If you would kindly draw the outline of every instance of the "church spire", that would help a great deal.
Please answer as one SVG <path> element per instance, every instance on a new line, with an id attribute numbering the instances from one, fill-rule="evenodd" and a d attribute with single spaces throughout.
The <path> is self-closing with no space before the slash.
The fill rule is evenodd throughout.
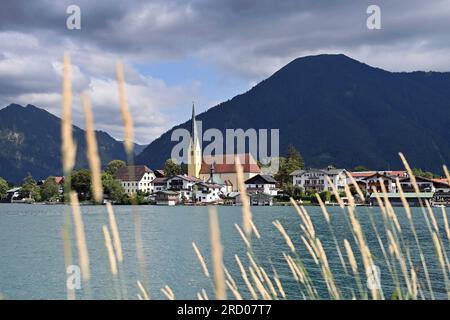
<path id="1" fill-rule="evenodd" d="M 199 178 L 200 171 L 202 162 L 202 155 L 201 146 L 198 133 L 196 118 L 195 111 L 195 106 L 193 102 L 192 107 L 191 130 L 191 135 L 189 148 L 188 167 L 188 175 Z"/>

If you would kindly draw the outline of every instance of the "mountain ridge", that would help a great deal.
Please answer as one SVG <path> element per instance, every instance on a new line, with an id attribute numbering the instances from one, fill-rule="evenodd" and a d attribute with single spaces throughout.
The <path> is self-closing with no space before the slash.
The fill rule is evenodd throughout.
<path id="1" fill-rule="evenodd" d="M 37 179 L 43 179 L 50 175 L 62 175 L 60 146 L 61 142 L 60 131 L 61 119 L 47 111 L 30 104 L 23 106 L 13 103 L 0 110 L 0 176 L 14 183 L 19 183 L 29 172 Z M 121 142 L 117 141 L 104 131 L 96 131 L 99 152 L 103 166 L 113 159 L 125 160 L 126 156 Z M 87 167 L 85 135 L 85 131 L 74 125 L 73 132 L 77 145 L 76 168 Z"/>
<path id="2" fill-rule="evenodd" d="M 308 166 L 321 167 L 331 164 L 348 168 L 363 165 L 376 169 L 402 168 L 398 152 L 404 152 L 413 165 L 437 172 L 442 172 L 442 163 L 450 163 L 450 72 L 392 72 L 368 65 L 341 54 L 337 55 L 328 54 L 297 58 L 249 90 L 198 115 L 197 119 L 203 121 L 203 129 L 216 128 L 223 132 L 227 128 L 280 129 L 280 152 L 285 153 L 288 144 L 292 144 L 300 150 Z M 175 142 L 170 142 L 170 133 L 177 128 L 189 128 L 189 120 L 172 128 L 156 139 L 136 158 L 136 163 L 159 166 L 170 156 L 170 151 Z"/>

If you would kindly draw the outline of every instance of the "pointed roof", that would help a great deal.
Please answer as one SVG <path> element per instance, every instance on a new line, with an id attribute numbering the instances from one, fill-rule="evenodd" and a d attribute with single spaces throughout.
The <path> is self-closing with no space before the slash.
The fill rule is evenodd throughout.
<path id="1" fill-rule="evenodd" d="M 123 181 L 140 181 L 144 175 L 144 174 L 148 173 L 152 173 L 153 171 L 148 168 L 147 166 L 143 165 L 138 165 L 134 166 L 128 166 L 122 167 L 117 171 L 116 176 L 117 179 Z"/>
<path id="2" fill-rule="evenodd" d="M 192 141 L 194 141 L 198 140 L 198 136 L 196 120 L 195 107 L 194 103 L 193 101 L 192 108 L 191 125 L 191 137 Z"/>

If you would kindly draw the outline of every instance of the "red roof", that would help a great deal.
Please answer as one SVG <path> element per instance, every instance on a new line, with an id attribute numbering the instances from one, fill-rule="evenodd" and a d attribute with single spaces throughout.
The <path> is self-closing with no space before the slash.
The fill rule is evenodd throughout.
<path id="1" fill-rule="evenodd" d="M 203 162 L 201 167 L 200 174 L 209 174 L 211 165 L 213 162 L 214 164 L 215 173 L 236 173 L 236 168 L 234 158 L 236 156 L 238 157 L 243 167 L 243 171 L 247 173 L 260 173 L 260 168 L 255 160 L 251 154 L 246 153 L 237 155 L 231 154 L 223 155 L 207 156 L 203 157 Z"/>
<path id="2" fill-rule="evenodd" d="M 431 180 L 433 181 L 433 182 L 446 184 L 450 184 L 448 179 L 446 178 L 435 178 Z"/>
<path id="3" fill-rule="evenodd" d="M 361 178 L 371 176 L 377 173 L 375 172 L 377 171 L 364 171 L 362 172 L 350 172 L 351 175 L 355 178 Z"/>
<path id="4" fill-rule="evenodd" d="M 392 177 L 397 177 L 402 178 L 407 177 L 407 172 L 403 170 L 394 171 L 390 171 L 388 170 L 386 171 L 369 171 L 355 172 L 351 172 L 351 175 L 355 178 L 361 178 L 373 176 L 378 173 L 382 175 L 386 175 Z"/>
<path id="5" fill-rule="evenodd" d="M 64 179 L 64 177 L 60 176 L 56 176 L 54 179 L 56 183 L 57 185 L 58 183 L 58 185 L 62 183 Z"/>

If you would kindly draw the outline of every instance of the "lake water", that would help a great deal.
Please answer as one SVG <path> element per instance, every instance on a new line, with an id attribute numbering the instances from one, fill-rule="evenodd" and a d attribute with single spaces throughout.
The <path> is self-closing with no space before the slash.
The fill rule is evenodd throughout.
<path id="1" fill-rule="evenodd" d="M 69 207 L 54 205 L 0 204 L 0 293 L 7 299 L 66 299 L 66 280 L 62 234 L 63 222 Z M 144 283 L 153 299 L 165 299 L 160 289 L 167 284 L 173 290 L 177 299 L 195 299 L 198 292 L 204 287 L 210 298 L 214 296 L 211 281 L 204 277 L 191 244 L 195 241 L 211 267 L 208 211 L 206 207 L 179 206 L 175 207 L 149 206 L 139 206 L 137 210 L 141 218 L 143 249 L 146 262 Z M 302 297 L 281 252 L 289 253 L 289 249 L 281 235 L 271 223 L 279 218 L 297 247 L 301 247 L 299 218 L 292 207 L 275 207 L 252 207 L 255 224 L 262 236 L 260 240 L 254 242 L 254 253 L 259 263 L 272 275 L 272 268 L 276 269 L 289 299 L 298 299 Z M 117 298 L 111 275 L 101 227 L 108 222 L 105 206 L 82 206 L 82 210 L 90 259 L 91 279 L 88 287 L 77 292 L 77 298 L 112 299 Z M 244 286 L 234 259 L 235 254 L 239 255 L 247 267 L 246 249 L 233 224 L 242 224 L 241 207 L 218 207 L 222 243 L 224 248 L 224 263 L 242 289 L 243 297 L 250 297 Z M 128 298 L 136 300 L 138 291 L 136 283 L 139 270 L 137 264 L 133 212 L 132 206 L 116 206 L 115 211 L 124 253 L 124 279 Z M 355 287 L 353 278 L 343 272 L 335 250 L 333 239 L 318 207 L 307 207 L 315 226 L 316 231 L 322 242 L 337 281 L 344 291 Z M 432 242 L 420 208 L 414 208 L 413 212 L 422 246 L 425 254 L 436 297 L 445 297 L 445 289 L 441 270 L 438 266 Z M 379 228 L 383 226 L 378 208 L 360 208 L 358 213 L 369 243 L 381 272 L 381 281 L 387 297 L 392 291 L 388 271 L 370 223 L 371 216 Z M 328 207 L 336 236 L 341 245 L 344 238 L 352 239 L 345 214 L 339 207 Z M 326 288 L 319 271 L 306 251 L 300 249 L 300 253 L 321 296 L 327 299 Z M 404 241 L 413 247 L 413 238 L 405 227 L 403 234 Z M 401 225 L 407 225 L 403 210 L 397 210 Z M 442 228 L 442 216 L 439 209 L 436 213 L 438 223 Z M 417 252 L 412 249 L 413 262 L 418 265 Z M 444 239 L 445 250 L 450 255 L 448 241 Z M 76 246 L 73 246 L 74 258 L 77 262 Z"/>

